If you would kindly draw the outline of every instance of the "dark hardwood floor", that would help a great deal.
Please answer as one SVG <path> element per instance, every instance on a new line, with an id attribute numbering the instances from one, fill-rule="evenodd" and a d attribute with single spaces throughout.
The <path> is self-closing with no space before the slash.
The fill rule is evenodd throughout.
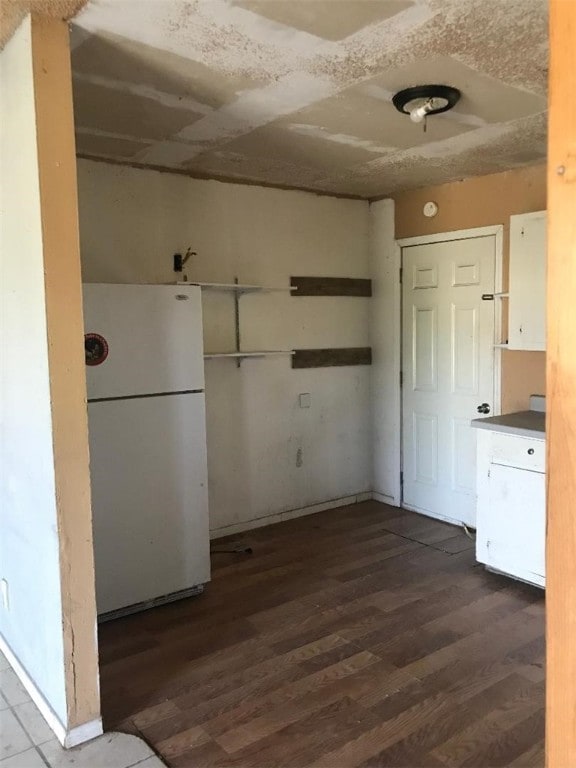
<path id="1" fill-rule="evenodd" d="M 100 626 L 101 687 L 106 728 L 141 734 L 171 766 L 239 768 L 348 768 L 355 766 L 410 768 L 466 766 L 481 768 L 543 765 L 544 695 L 544 600 L 542 591 L 487 572 L 475 563 L 473 544 L 459 529 L 372 501 L 262 528 L 237 537 L 253 546 L 253 555 L 213 554 L 213 580 L 203 595 Z"/>

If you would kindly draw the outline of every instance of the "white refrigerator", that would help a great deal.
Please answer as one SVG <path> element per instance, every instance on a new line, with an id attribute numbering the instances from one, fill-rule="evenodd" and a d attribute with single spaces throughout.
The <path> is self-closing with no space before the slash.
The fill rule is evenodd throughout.
<path id="1" fill-rule="evenodd" d="M 97 605 L 100 618 L 109 618 L 201 592 L 210 575 L 206 440 L 201 294 L 197 286 L 84 284 L 85 343 Z"/>

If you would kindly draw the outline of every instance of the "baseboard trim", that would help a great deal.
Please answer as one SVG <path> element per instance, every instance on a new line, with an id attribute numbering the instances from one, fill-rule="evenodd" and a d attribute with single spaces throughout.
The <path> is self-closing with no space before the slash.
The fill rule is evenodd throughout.
<path id="1" fill-rule="evenodd" d="M 372 500 L 373 500 L 393 506 L 398 507 L 400 506 L 398 502 L 394 496 L 385 494 L 378 492 L 372 492 L 371 496 Z"/>
<path id="2" fill-rule="evenodd" d="M 155 607 L 202 594 L 204 590 L 204 584 L 200 584 L 189 588 L 181 590 L 149 600 L 105 612 L 98 615 L 98 623 L 103 623 L 140 612 L 148 610 Z"/>
<path id="3" fill-rule="evenodd" d="M 98 737 L 103 733 L 102 719 L 98 718 L 76 727 L 68 731 L 62 743 L 65 748 L 70 748 L 74 747 Z"/>
<path id="4" fill-rule="evenodd" d="M 98 718 L 68 730 L 64 726 L 43 695 L 11 649 L 4 637 L 0 633 L 0 649 L 3 653 L 22 684 L 45 720 L 63 747 L 68 748 L 73 747 L 97 737 L 103 733 L 102 720 Z"/>
<path id="5" fill-rule="evenodd" d="M 373 492 L 362 492 L 354 495 L 339 498 L 301 508 L 286 511 L 252 519 L 247 521 L 210 530 L 210 538 L 213 539 L 244 532 L 276 523 L 314 514 L 322 511 L 371 500 L 373 499 Z"/>
<path id="6" fill-rule="evenodd" d="M 402 504 L 402 508 L 442 522 L 456 526 L 461 527 L 465 524 L 469 527 L 474 527 L 474 523 L 469 523 L 439 514 L 411 505 L 405 503 Z"/>

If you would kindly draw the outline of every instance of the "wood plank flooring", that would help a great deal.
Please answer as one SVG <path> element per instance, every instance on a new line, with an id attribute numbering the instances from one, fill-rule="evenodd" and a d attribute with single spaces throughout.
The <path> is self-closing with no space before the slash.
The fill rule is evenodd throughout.
<path id="1" fill-rule="evenodd" d="M 366 767 L 427 768 L 544 766 L 544 600 L 542 591 L 487 572 L 475 562 L 473 544 L 458 528 L 372 501 L 262 528 L 234 538 L 251 544 L 254 554 L 213 554 L 213 580 L 203 595 L 100 626 L 101 687 L 105 727 L 141 734 L 171 766 L 230 768 L 339 768 Z"/>

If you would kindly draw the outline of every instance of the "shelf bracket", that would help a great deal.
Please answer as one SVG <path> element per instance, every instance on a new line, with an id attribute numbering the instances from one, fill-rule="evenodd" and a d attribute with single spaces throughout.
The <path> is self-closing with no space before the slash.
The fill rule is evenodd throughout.
<path id="1" fill-rule="evenodd" d="M 235 324 L 235 337 L 236 351 L 241 352 L 240 320 L 239 305 L 240 293 L 239 291 L 234 291 L 234 302 Z M 237 369 L 241 367 L 241 358 L 237 358 L 236 362 Z M 237 275 L 234 279 L 234 284 L 238 285 L 239 281 Z"/>

